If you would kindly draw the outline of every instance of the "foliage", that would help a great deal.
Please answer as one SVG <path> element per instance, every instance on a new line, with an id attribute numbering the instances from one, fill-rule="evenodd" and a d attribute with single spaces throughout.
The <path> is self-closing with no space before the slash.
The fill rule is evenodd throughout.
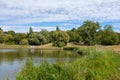
<path id="1" fill-rule="evenodd" d="M 4 32 L 3 31 L 1 27 L 0 30 L 0 34 Z"/>
<path id="2" fill-rule="evenodd" d="M 3 31 L 0 27 L 0 43 L 3 43 L 4 42 L 4 38 L 3 40 L 4 36 Z"/>
<path id="3" fill-rule="evenodd" d="M 57 30 L 53 32 L 52 36 L 53 46 L 59 47 L 63 47 L 63 46 L 67 45 L 67 44 L 69 41 L 69 35 L 64 31 Z"/>
<path id="4" fill-rule="evenodd" d="M 27 39 L 23 39 L 20 41 L 20 45 L 28 45 L 29 43 Z"/>
<path id="5" fill-rule="evenodd" d="M 32 33 L 29 35 L 29 39 L 27 40 L 29 40 L 29 44 L 32 45 L 40 45 L 41 43 L 41 45 L 46 43 L 46 39 L 42 34 L 38 33 Z"/>
<path id="6" fill-rule="evenodd" d="M 5 34 L 4 37 L 4 42 L 7 43 L 13 43 L 14 41 L 14 37 L 13 36 L 9 34 Z"/>
<path id="7" fill-rule="evenodd" d="M 58 26 L 56 27 L 56 31 L 48 31 L 45 29 L 43 29 L 39 32 L 34 32 L 32 27 L 29 28 L 29 32 L 27 33 L 16 33 L 12 30 L 11 30 L 4 32 L 1 27 L 0 30 L 0 43 L 1 43 L 5 44 L 3 43 L 21 44 L 22 40 L 24 39 L 28 40 L 30 46 L 31 45 L 43 45 L 47 43 L 53 43 L 53 46 L 60 47 L 66 46 L 68 42 L 73 42 L 78 44 L 93 45 L 115 45 L 120 43 L 120 35 L 119 31 L 117 34 L 115 31 L 114 32 L 111 25 L 106 25 L 104 29 L 101 28 L 99 23 L 98 22 L 90 21 L 84 21 L 82 25 L 80 27 L 71 29 L 71 30 L 64 31 L 60 30 Z"/>
<path id="8" fill-rule="evenodd" d="M 26 65 L 18 74 L 16 79 L 19 80 L 108 80 L 111 76 L 112 75 L 117 71 L 117 69 L 120 65 L 120 55 L 115 54 L 115 52 L 106 50 L 105 49 L 97 48 L 87 48 L 81 49 L 82 48 L 78 49 L 82 51 L 82 52 L 86 52 L 86 55 L 83 56 L 71 63 L 67 64 L 50 64 L 46 62 L 41 63 L 39 66 L 34 66 L 31 60 L 29 61 L 27 61 Z"/>
<path id="9" fill-rule="evenodd" d="M 78 30 L 79 33 L 82 38 L 82 39 L 84 43 L 84 44 L 91 45 L 97 44 L 96 37 L 96 33 L 99 31 L 100 27 L 99 23 L 97 22 L 90 21 L 86 21 L 82 24 L 83 25 L 79 27 Z"/>
<path id="10" fill-rule="evenodd" d="M 57 25 L 56 27 L 56 31 L 60 31 L 60 29 Z"/>
<path id="11" fill-rule="evenodd" d="M 51 42 L 52 38 L 51 40 L 50 31 L 49 33 L 46 29 L 42 29 L 40 32 L 45 38 L 46 39 L 46 43 L 47 43 Z"/>
<path id="12" fill-rule="evenodd" d="M 67 32 L 70 38 L 70 42 L 79 42 L 80 40 L 80 36 L 76 29 L 73 28 L 72 30 L 68 30 Z"/>
<path id="13" fill-rule="evenodd" d="M 118 38 L 119 38 L 118 45 L 120 42 L 120 33 L 117 32 Z"/>
<path id="14" fill-rule="evenodd" d="M 33 33 L 33 28 L 31 26 L 29 29 L 29 34 Z"/>
<path id="15" fill-rule="evenodd" d="M 78 47 L 73 47 L 75 46 L 71 47 L 63 47 L 63 50 L 69 50 L 76 51 L 80 48 Z"/>
<path id="16" fill-rule="evenodd" d="M 32 45 L 40 45 L 40 43 L 38 39 L 36 38 L 29 38 L 28 41 L 29 39 L 29 44 Z"/>
<path id="17" fill-rule="evenodd" d="M 16 33 L 14 37 L 14 40 L 15 44 L 19 44 L 22 39 L 27 39 L 27 34 L 23 33 Z"/>
<path id="18" fill-rule="evenodd" d="M 15 32 L 12 30 L 10 30 L 6 33 L 13 36 L 15 35 Z"/>
<path id="19" fill-rule="evenodd" d="M 3 43 L 4 41 L 4 34 L 2 32 L 0 35 L 0 43 Z"/>
<path id="20" fill-rule="evenodd" d="M 102 35 L 101 40 L 101 44 L 106 45 L 114 45 L 119 43 L 119 39 L 118 34 L 114 32 L 111 25 L 106 25 L 104 29 L 101 34 Z"/>

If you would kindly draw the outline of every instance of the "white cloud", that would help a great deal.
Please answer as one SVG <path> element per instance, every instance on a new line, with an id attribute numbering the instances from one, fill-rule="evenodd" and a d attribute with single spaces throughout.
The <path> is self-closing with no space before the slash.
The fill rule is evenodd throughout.
<path id="1" fill-rule="evenodd" d="M 0 0 L 0 20 L 5 20 L 1 22 L 0 23 L 1 24 L 26 24 L 38 22 L 47 22 L 58 21 L 73 20 L 77 20 L 81 21 L 88 20 L 96 20 L 102 22 L 107 22 L 116 20 L 120 20 L 120 0 L 59 0 L 61 1 L 55 0 Z"/>
<path id="2" fill-rule="evenodd" d="M 21 32 L 19 33 L 24 32 L 25 33 L 29 31 L 30 26 L 22 26 L 23 27 L 19 26 L 2 26 L 0 27 L 4 30 L 2 31 L 7 31 L 12 30 L 18 33 Z M 47 29 L 49 31 L 57 29 L 53 26 L 31 26 L 32 27 L 34 31 L 38 32 L 42 30 L 43 29 Z"/>

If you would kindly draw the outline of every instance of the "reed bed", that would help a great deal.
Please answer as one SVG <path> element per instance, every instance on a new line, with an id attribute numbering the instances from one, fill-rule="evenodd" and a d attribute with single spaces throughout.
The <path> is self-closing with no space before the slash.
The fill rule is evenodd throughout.
<path id="1" fill-rule="evenodd" d="M 120 67 L 120 55 L 117 54 L 113 51 L 104 49 L 104 48 L 95 47 L 90 48 L 86 47 L 82 48 L 76 48 L 75 46 L 75 49 L 70 48 L 73 50 L 74 50 L 79 53 L 82 53 L 81 57 L 78 59 L 77 59 L 71 63 L 57 64 L 51 64 L 47 62 L 40 63 L 40 65 L 38 66 L 33 65 L 33 64 L 32 60 L 28 60 L 26 63 L 26 64 L 18 74 L 17 73 L 16 80 L 113 80 L 115 74 L 118 78 L 120 77 L 116 75 L 116 73 Z M 113 77 L 111 77 L 112 75 Z"/>

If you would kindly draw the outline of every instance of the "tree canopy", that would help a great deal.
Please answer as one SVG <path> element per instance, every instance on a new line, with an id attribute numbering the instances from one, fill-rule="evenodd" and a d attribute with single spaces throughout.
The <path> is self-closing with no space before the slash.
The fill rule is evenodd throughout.
<path id="1" fill-rule="evenodd" d="M 60 47 L 66 46 L 69 41 L 69 35 L 64 31 L 58 30 L 58 28 L 55 29 L 57 30 L 53 32 L 52 37 L 53 46 Z"/>
<path id="2" fill-rule="evenodd" d="M 81 26 L 77 28 L 73 28 L 70 30 L 62 31 L 64 30 L 62 30 L 57 26 L 55 31 L 48 31 L 45 29 L 40 30 L 42 31 L 36 32 L 34 31 L 32 27 L 30 27 L 28 33 L 16 33 L 16 32 L 12 30 L 6 31 L 4 32 L 1 27 L 0 30 L 0 43 L 3 44 L 12 44 L 29 45 L 43 45 L 48 43 L 52 43 L 54 45 L 52 46 L 61 47 L 66 46 L 68 42 L 72 42 L 81 44 L 90 45 L 115 45 L 120 43 L 120 34 L 119 32 L 115 32 L 112 27 L 112 25 L 108 25 L 104 26 L 104 28 L 98 23 L 100 22 L 91 21 L 87 20 L 86 22 L 85 20 Z"/>
<path id="3" fill-rule="evenodd" d="M 85 43 L 83 44 L 92 45 L 97 44 L 96 37 L 97 32 L 100 30 L 100 26 L 98 22 L 89 21 L 85 21 L 82 25 L 82 27 L 81 25 L 78 29 L 79 35 L 82 37 L 82 41 Z"/>

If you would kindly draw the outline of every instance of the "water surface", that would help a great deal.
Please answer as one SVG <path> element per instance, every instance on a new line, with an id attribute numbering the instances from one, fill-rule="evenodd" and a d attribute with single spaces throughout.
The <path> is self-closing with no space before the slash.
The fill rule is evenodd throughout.
<path id="1" fill-rule="evenodd" d="M 6 77 L 8 74 L 9 80 L 15 80 L 15 76 L 18 71 L 20 71 L 20 70 L 24 65 L 27 59 L 30 58 L 31 58 L 36 66 L 40 64 L 43 61 L 47 61 L 51 64 L 56 63 L 68 63 L 76 59 L 77 57 L 78 59 L 78 54 L 75 54 L 77 53 L 71 51 L 57 50 L 49 50 L 33 49 L 0 49 L 0 80 L 6 80 Z"/>

